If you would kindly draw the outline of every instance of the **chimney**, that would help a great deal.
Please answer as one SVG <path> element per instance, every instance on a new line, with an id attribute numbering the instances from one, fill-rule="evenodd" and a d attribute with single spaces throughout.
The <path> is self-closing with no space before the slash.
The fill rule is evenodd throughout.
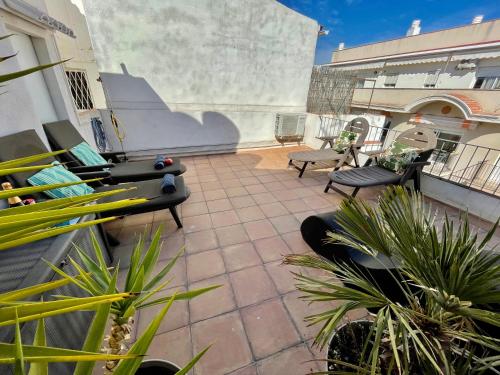
<path id="1" fill-rule="evenodd" d="M 417 19 L 418 20 L 413 20 L 411 25 L 406 34 L 406 36 L 410 36 L 419 35 L 421 30 L 420 23 L 421 21 Z"/>
<path id="2" fill-rule="evenodd" d="M 338 49 L 339 51 L 344 49 L 345 45 L 344 42 L 340 42 L 338 46 Z"/>
<path id="3" fill-rule="evenodd" d="M 482 22 L 484 17 L 484 15 L 476 15 L 473 19 L 471 23 L 472 24 L 478 24 Z"/>

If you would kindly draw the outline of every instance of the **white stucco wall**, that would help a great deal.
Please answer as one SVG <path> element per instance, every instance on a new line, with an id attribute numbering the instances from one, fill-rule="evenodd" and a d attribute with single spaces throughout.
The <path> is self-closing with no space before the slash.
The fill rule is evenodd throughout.
<path id="1" fill-rule="evenodd" d="M 201 0 L 193 1 L 159 0 L 153 1 L 113 0 L 107 1 L 85 0 L 84 5 L 95 52 L 109 104 L 121 121 L 127 135 L 123 146 L 129 151 L 166 149 L 179 152 L 215 148 L 231 148 L 274 143 L 274 120 L 276 112 L 304 112 L 314 57 L 318 26 L 316 22 L 295 12 L 272 0 Z M 123 73 L 121 63 L 125 63 L 128 74 Z"/>
<path id="2" fill-rule="evenodd" d="M 16 79 L 9 82 L 1 90 L 4 94 L 0 96 L 0 136 L 8 135 L 27 129 L 35 129 L 42 139 L 46 141 L 42 126 L 43 120 L 34 103 L 36 95 L 33 95 L 34 87 L 30 86 L 30 77 Z M 29 36 L 36 51 L 37 58 L 40 64 L 59 61 L 60 57 L 54 38 L 54 32 L 18 16 L 8 10 L 4 3 L 0 0 L 0 35 L 5 35 L 13 31 L 17 34 L 23 34 Z M 57 66 L 38 73 L 41 80 L 47 87 L 57 120 L 68 119 L 76 123 L 77 119 L 62 67 Z M 0 63 L 0 74 L 6 73 L 26 68 L 23 58 L 27 52 L 13 47 L 20 44 L 13 38 L 20 38 L 20 36 L 13 35 L 12 37 L 0 41 L 0 55 L 4 56 L 17 52 L 17 56 Z M 30 0 L 30 4 L 35 5 L 40 9 L 46 11 L 42 1 Z"/>

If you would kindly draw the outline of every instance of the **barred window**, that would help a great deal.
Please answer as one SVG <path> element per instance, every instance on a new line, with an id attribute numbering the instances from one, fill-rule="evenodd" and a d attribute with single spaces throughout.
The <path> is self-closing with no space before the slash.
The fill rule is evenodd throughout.
<path id="1" fill-rule="evenodd" d="M 85 71 L 68 70 L 66 73 L 70 87 L 74 102 L 78 110 L 89 110 L 94 108 L 93 99 L 92 101 L 91 93 L 89 88 L 87 76 Z"/>

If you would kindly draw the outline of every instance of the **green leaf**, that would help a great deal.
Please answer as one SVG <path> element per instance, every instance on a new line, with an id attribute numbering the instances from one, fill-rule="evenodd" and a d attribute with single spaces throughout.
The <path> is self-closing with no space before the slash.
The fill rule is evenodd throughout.
<path id="1" fill-rule="evenodd" d="M 46 64 L 41 65 L 27 69 L 22 70 L 15 72 L 0 75 L 0 83 L 6 82 L 11 80 L 25 76 L 33 73 L 39 71 L 58 65 L 68 61 L 68 59 L 57 62 Z"/>
<path id="2" fill-rule="evenodd" d="M 84 351 L 93 352 L 97 352 L 101 349 L 105 335 L 105 331 L 108 320 L 111 307 L 111 303 L 107 303 L 99 306 L 93 319 L 90 327 L 87 333 L 84 345 L 82 349 Z M 95 362 L 78 362 L 74 374 L 75 375 L 91 375 L 95 364 Z M 107 294 L 111 294 L 116 290 L 117 270 L 115 270 L 107 291 Z"/>
<path id="3" fill-rule="evenodd" d="M 23 349 L 22 345 L 20 329 L 18 316 L 17 312 L 17 308 L 14 309 L 15 317 L 15 358 L 14 375 L 25 375 Z"/>
<path id="4" fill-rule="evenodd" d="M 0 303 L 3 303 L 15 301 L 19 301 L 26 298 L 38 295 L 47 291 L 59 288 L 60 287 L 69 284 L 69 280 L 62 279 L 58 280 L 52 281 L 46 283 L 38 284 L 28 287 L 22 289 L 16 290 L 11 291 L 0 294 Z"/>
<path id="5" fill-rule="evenodd" d="M 209 345 L 195 356 L 185 367 L 178 371 L 175 375 L 183 375 L 187 374 L 208 350 L 210 349 L 211 345 Z"/>
<path id="6" fill-rule="evenodd" d="M 59 150 L 57 151 L 49 152 L 15 159 L 8 161 L 0 162 L 0 169 L 17 167 L 29 164 L 55 156 L 67 152 L 67 150 Z"/>
<path id="7" fill-rule="evenodd" d="M 175 294 L 170 300 L 151 322 L 144 332 L 136 341 L 129 350 L 129 354 L 143 355 L 146 353 L 164 317 L 170 308 L 175 299 Z M 142 359 L 140 358 L 135 358 L 137 359 L 125 360 L 120 361 L 114 371 L 114 375 L 125 375 L 134 374 L 140 366 Z"/>
<path id="8" fill-rule="evenodd" d="M 218 288 L 223 285 L 214 285 L 207 287 L 187 291 L 185 292 L 178 292 L 171 296 L 163 297 L 155 300 L 142 303 L 137 306 L 137 309 L 142 309 L 146 307 L 150 307 L 155 305 L 162 304 L 168 302 L 172 297 L 176 300 L 188 300 L 196 297 L 210 291 Z"/>
<path id="9" fill-rule="evenodd" d="M 47 347 L 45 332 L 45 326 L 44 319 L 39 319 L 37 325 L 33 345 L 39 347 Z M 48 375 L 48 363 L 44 362 L 31 363 L 28 375 Z"/>
<path id="10" fill-rule="evenodd" d="M 21 173 L 33 171 L 36 171 L 53 167 L 53 166 L 49 164 L 50 165 L 43 165 L 26 167 L 10 168 L 0 169 L 0 176 L 12 175 L 13 174 L 17 173 Z"/>

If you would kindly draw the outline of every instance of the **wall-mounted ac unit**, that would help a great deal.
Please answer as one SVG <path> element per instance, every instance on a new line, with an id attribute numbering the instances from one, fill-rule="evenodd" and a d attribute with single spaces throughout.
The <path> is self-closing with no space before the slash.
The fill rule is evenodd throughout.
<path id="1" fill-rule="evenodd" d="M 300 142 L 303 140 L 304 136 L 306 117 L 308 115 L 304 114 L 283 113 L 276 115 L 275 128 L 275 136 L 277 141 L 281 143 L 290 142 Z"/>

